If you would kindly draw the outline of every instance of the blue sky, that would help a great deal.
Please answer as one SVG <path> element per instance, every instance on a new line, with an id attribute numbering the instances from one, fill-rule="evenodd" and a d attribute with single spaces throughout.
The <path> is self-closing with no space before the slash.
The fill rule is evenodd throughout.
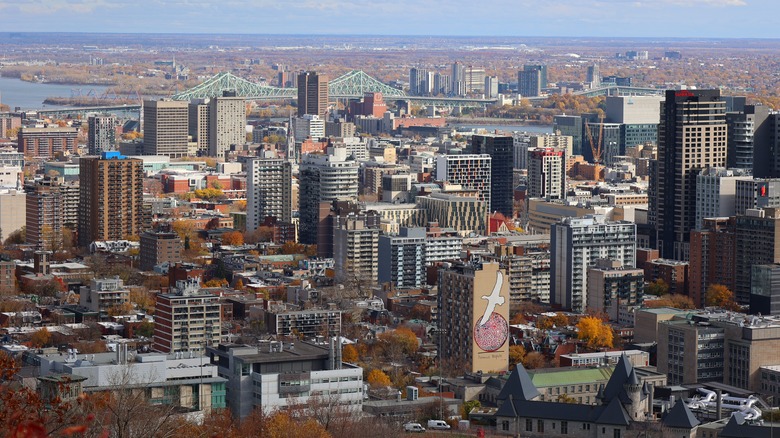
<path id="1" fill-rule="evenodd" d="M 703 37 L 716 38 L 780 38 L 776 23 L 780 14 L 780 0 L 447 0 L 182 0 L 0 0 L 0 31 L 85 32 L 308 34 L 474 35 L 523 36 Z"/>

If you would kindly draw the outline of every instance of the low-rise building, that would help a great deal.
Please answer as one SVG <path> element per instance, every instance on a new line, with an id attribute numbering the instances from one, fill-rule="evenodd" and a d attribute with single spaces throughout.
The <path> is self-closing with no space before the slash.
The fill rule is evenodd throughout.
<path id="1" fill-rule="evenodd" d="M 360 412 L 364 397 L 363 368 L 341 362 L 340 347 L 337 342 L 331 342 L 330 349 L 324 346 L 303 342 L 294 343 L 266 342 L 256 346 L 227 344 L 206 348 L 212 364 L 218 365 L 219 375 L 227 376 L 227 404 L 235 418 L 244 418 L 255 408 L 261 409 L 266 413 L 295 406 L 333 410 L 342 409 L 345 414 L 352 415 Z"/>

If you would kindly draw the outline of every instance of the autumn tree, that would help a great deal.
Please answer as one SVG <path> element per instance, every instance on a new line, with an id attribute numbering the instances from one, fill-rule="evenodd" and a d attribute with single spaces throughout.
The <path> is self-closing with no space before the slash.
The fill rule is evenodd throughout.
<path id="1" fill-rule="evenodd" d="M 537 351 L 533 351 L 526 354 L 524 358 L 523 363 L 524 367 L 528 369 L 535 369 L 544 368 L 546 365 L 546 361 L 543 354 Z"/>
<path id="2" fill-rule="evenodd" d="M 41 348 L 48 345 L 51 339 L 51 334 L 46 327 L 42 327 L 42 328 L 38 330 L 31 335 L 30 342 L 31 346 L 35 348 Z"/>
<path id="3" fill-rule="evenodd" d="M 221 189 L 213 188 L 207 188 L 203 189 L 194 190 L 193 195 L 197 198 L 202 199 L 208 201 L 212 201 L 224 198 L 224 194 Z"/>
<path id="4" fill-rule="evenodd" d="M 419 346 L 418 339 L 412 330 L 406 327 L 400 327 L 395 330 L 380 334 L 378 338 L 382 343 L 386 344 L 386 348 L 392 348 L 393 344 L 399 346 L 403 353 L 410 356 L 416 353 Z"/>
<path id="5" fill-rule="evenodd" d="M 734 293 L 724 285 L 718 284 L 710 284 L 706 291 L 706 302 L 707 306 L 719 307 L 730 310 L 738 310 L 739 306 L 734 299 Z"/>
<path id="6" fill-rule="evenodd" d="M 654 300 L 645 300 L 643 304 L 649 308 L 669 307 L 684 310 L 696 309 L 696 307 L 693 301 L 690 297 L 680 294 L 669 294 L 660 299 Z"/>
<path id="7" fill-rule="evenodd" d="M 373 387 L 384 387 L 392 385 L 390 379 L 382 370 L 378 369 L 373 369 L 367 374 L 366 382 Z"/>
<path id="8" fill-rule="evenodd" d="M 645 288 L 645 293 L 651 295 L 660 296 L 667 295 L 670 289 L 668 285 L 663 279 L 659 278 L 647 284 Z"/>
<path id="9" fill-rule="evenodd" d="M 524 361 L 526 354 L 525 348 L 521 345 L 513 345 L 509 347 L 509 369 L 510 371 L 514 369 L 518 363 L 522 363 Z"/>
<path id="10" fill-rule="evenodd" d="M 345 362 L 355 364 L 358 360 L 358 352 L 356 347 L 350 344 L 344 346 L 342 350 L 342 360 Z"/>
<path id="11" fill-rule="evenodd" d="M 244 244 L 244 238 L 242 233 L 238 231 L 233 231 L 222 234 L 221 241 L 223 245 L 239 246 Z"/>
<path id="12" fill-rule="evenodd" d="M 591 316 L 586 316 L 581 318 L 577 325 L 578 334 L 578 338 L 586 342 L 587 347 L 592 349 L 609 348 L 613 347 L 613 332 L 610 326 L 605 323 L 599 318 Z"/>

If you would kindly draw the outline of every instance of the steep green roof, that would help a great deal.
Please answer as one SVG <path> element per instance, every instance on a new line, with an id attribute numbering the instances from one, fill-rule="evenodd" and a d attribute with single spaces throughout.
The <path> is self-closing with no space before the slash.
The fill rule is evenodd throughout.
<path id="1" fill-rule="evenodd" d="M 601 367 L 597 368 L 581 368 L 559 369 L 552 371 L 547 371 L 529 372 L 532 382 L 536 388 L 545 387 L 567 385 L 586 383 L 588 384 L 603 380 L 608 380 L 614 371 L 614 367 Z"/>

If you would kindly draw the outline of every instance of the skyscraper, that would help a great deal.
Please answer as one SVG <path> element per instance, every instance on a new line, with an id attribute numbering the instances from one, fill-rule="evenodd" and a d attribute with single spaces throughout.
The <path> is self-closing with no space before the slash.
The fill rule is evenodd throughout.
<path id="1" fill-rule="evenodd" d="M 206 156 L 209 152 L 209 139 L 210 107 L 208 103 L 208 99 L 199 99 L 189 102 L 188 133 L 193 142 L 197 143 L 198 156 Z"/>
<path id="2" fill-rule="evenodd" d="M 423 68 L 414 67 L 410 69 L 410 93 L 414 95 L 426 95 L 430 94 L 433 88 L 433 78 L 434 74 L 428 70 Z"/>
<path id="3" fill-rule="evenodd" d="M 117 152 L 105 152 L 98 156 L 83 157 L 79 160 L 80 168 L 80 190 L 78 224 L 80 246 L 87 246 L 94 241 L 121 240 L 133 236 L 139 236 L 142 230 L 143 218 L 143 161 L 139 159 L 132 159 L 121 155 Z"/>
<path id="4" fill-rule="evenodd" d="M 312 71 L 313 72 L 301 72 L 298 76 L 298 116 L 302 117 L 307 114 L 316 115 L 325 120 L 328 108 L 328 82 L 327 78 Z"/>
<path id="5" fill-rule="evenodd" d="M 320 202 L 343 199 L 356 199 L 358 194 L 358 165 L 354 160 L 348 159 L 346 147 L 329 147 L 327 155 L 311 154 L 306 154 L 300 166 L 299 185 L 300 220 L 299 225 L 299 239 L 302 244 L 316 244 L 317 240 Z"/>
<path id="6" fill-rule="evenodd" d="M 696 176 L 706 167 L 724 167 L 726 163 L 727 128 L 725 118 L 725 104 L 720 98 L 720 90 L 668 90 L 661 111 L 661 122 L 659 128 L 658 158 L 651 166 L 651 180 L 649 186 L 649 221 L 656 229 L 656 236 L 652 244 L 659 249 L 662 259 L 688 260 L 690 232 L 695 226 L 696 212 Z"/>
<path id="7" fill-rule="evenodd" d="M 246 140 L 246 100 L 242 97 L 237 97 L 235 92 L 231 92 L 225 91 L 222 97 L 212 98 L 209 103 L 209 110 L 208 114 L 209 120 L 209 156 L 224 157 L 225 152 L 231 149 L 231 145 L 243 145 Z"/>
<path id="8" fill-rule="evenodd" d="M 87 138 L 88 152 L 91 155 L 99 155 L 101 152 L 114 150 L 116 145 L 116 135 L 117 121 L 116 117 L 110 116 L 90 116 L 88 119 L 88 140 Z"/>
<path id="9" fill-rule="evenodd" d="M 636 267 L 636 224 L 626 221 L 608 222 L 603 215 L 589 215 L 581 218 L 566 218 L 551 227 L 551 302 L 576 312 L 584 312 L 588 303 L 587 290 L 589 267 L 598 259 L 607 259 L 619 262 L 622 266 L 632 268 Z"/>
<path id="10" fill-rule="evenodd" d="M 172 158 L 180 158 L 188 155 L 188 137 L 189 123 L 188 119 L 189 103 L 185 101 L 174 101 L 170 99 L 163 99 L 159 100 L 144 100 L 143 107 L 144 155 L 166 155 Z"/>
<path id="11" fill-rule="evenodd" d="M 596 64 L 587 67 L 586 81 L 590 86 L 590 88 L 597 88 L 601 86 L 601 78 L 598 64 Z"/>
<path id="12" fill-rule="evenodd" d="M 292 221 L 292 167 L 290 162 L 282 159 L 270 159 L 254 158 L 247 161 L 247 231 L 254 231 L 268 217 L 274 217 L 279 221 L 288 223 Z"/>
<path id="13" fill-rule="evenodd" d="M 476 154 L 488 154 L 491 158 L 490 207 L 490 213 L 498 211 L 507 217 L 513 216 L 513 137 L 509 135 L 482 134 L 472 136 L 472 141 L 469 153 Z"/>

